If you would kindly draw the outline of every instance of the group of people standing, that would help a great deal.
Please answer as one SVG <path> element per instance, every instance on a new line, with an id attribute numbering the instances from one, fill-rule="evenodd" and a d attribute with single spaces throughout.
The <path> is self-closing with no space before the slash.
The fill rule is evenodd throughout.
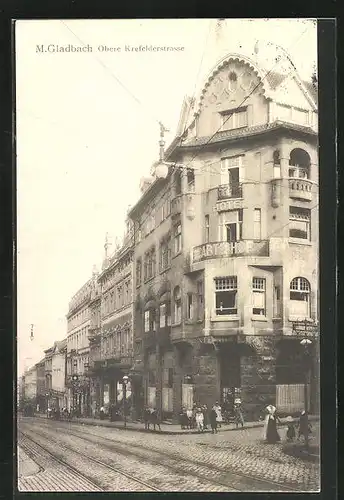
<path id="1" fill-rule="evenodd" d="M 276 411 L 276 407 L 271 404 L 265 408 L 266 414 L 264 422 L 263 437 L 266 442 L 272 444 L 279 442 L 281 439 L 277 429 L 277 424 L 281 422 Z M 306 433 L 311 434 L 312 432 L 312 427 L 307 418 L 305 411 L 302 411 L 299 419 L 298 426 L 298 438 L 300 439 L 306 435 Z M 293 418 L 290 415 L 287 419 L 287 425 L 286 440 L 291 443 L 296 437 L 296 426 Z"/>
<path id="2" fill-rule="evenodd" d="M 199 433 L 207 430 L 209 425 L 211 429 L 212 433 L 217 433 L 217 429 L 221 426 L 223 420 L 221 407 L 217 401 L 210 410 L 209 410 L 207 405 L 194 404 L 192 408 L 182 407 L 179 417 L 180 417 L 180 421 L 181 429 L 197 429 Z"/>

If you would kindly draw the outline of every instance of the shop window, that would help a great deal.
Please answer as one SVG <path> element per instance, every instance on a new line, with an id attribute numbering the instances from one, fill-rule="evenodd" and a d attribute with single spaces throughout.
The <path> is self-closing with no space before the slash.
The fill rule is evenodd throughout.
<path id="1" fill-rule="evenodd" d="M 232 315 L 237 314 L 237 277 L 233 276 L 228 277 L 218 278 L 215 279 L 215 293 L 216 311 L 216 315 Z"/>
<path id="2" fill-rule="evenodd" d="M 253 308 L 252 312 L 256 315 L 261 315 L 266 316 L 266 282 L 265 278 L 253 278 L 252 289 L 253 287 Z"/>
<path id="3" fill-rule="evenodd" d="M 289 237 L 302 239 L 310 241 L 311 235 L 310 220 L 311 214 L 310 209 L 295 207 L 291 206 L 289 214 Z"/>
<path id="4" fill-rule="evenodd" d="M 302 277 L 297 277 L 292 280 L 290 284 L 290 315 L 299 319 L 309 318 L 310 314 L 310 296 L 311 290 L 310 285 L 307 279 Z"/>

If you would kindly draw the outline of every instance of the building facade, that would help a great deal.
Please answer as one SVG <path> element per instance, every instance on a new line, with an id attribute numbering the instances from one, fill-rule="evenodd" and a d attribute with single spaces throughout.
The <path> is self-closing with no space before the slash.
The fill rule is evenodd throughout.
<path id="1" fill-rule="evenodd" d="M 316 91 L 310 83 L 301 80 L 289 58 L 280 73 L 267 72 L 263 63 L 235 54 L 223 58 L 212 71 L 191 113 L 192 120 L 185 124 L 185 132 L 174 140 L 164 158 L 173 165 L 164 176 L 156 170 L 137 204 L 129 211 L 135 227 L 134 276 L 135 303 L 134 324 L 136 341 L 143 359 L 145 403 L 158 408 L 162 415 L 177 415 L 182 406 L 190 406 L 195 402 L 211 406 L 216 400 L 224 402 L 240 395 L 245 412 L 256 419 L 267 403 L 272 402 L 282 411 L 297 411 L 304 407 L 304 382 L 303 353 L 297 325 L 303 322 L 312 325 L 311 332 L 316 332 L 318 321 L 318 195 L 317 110 Z"/>
<path id="2" fill-rule="evenodd" d="M 88 374 L 89 370 L 89 355 L 90 349 L 89 336 L 89 332 L 91 313 L 90 305 L 96 284 L 96 277 L 94 274 L 74 296 L 70 302 L 67 317 L 66 372 L 66 396 L 68 409 L 75 408 L 81 415 L 89 415 L 91 411 L 91 403 L 90 396 L 91 388 L 90 386 L 91 382 Z"/>
<path id="3" fill-rule="evenodd" d="M 36 366 L 33 366 L 24 373 L 23 379 L 23 383 L 24 391 L 23 389 L 24 397 L 26 400 L 30 400 L 31 403 L 35 405 L 36 404 L 37 384 L 37 371 Z"/>
<path id="4" fill-rule="evenodd" d="M 132 259 L 133 249 L 132 233 L 129 225 L 122 246 L 118 247 L 111 258 L 105 257 L 102 270 L 98 277 L 99 287 L 93 298 L 91 305 L 92 313 L 91 342 L 92 359 L 91 363 L 92 369 L 94 406 L 103 406 L 107 411 L 113 404 L 121 407 L 123 400 L 123 393 L 122 378 L 129 372 L 133 362 L 133 304 L 132 285 L 133 263 Z M 132 391 L 131 382 L 128 383 L 127 392 L 128 403 L 132 404 Z"/>
<path id="5" fill-rule="evenodd" d="M 47 401 L 46 390 L 45 367 L 45 360 L 44 358 L 37 363 L 36 364 L 37 379 L 36 390 L 36 397 L 37 407 L 39 411 L 44 412 L 46 411 Z"/>
<path id="6" fill-rule="evenodd" d="M 44 365 L 45 371 L 45 392 L 46 400 L 45 404 L 46 408 L 57 409 L 61 409 L 66 406 L 67 403 L 65 382 L 67 341 L 65 339 L 61 341 L 55 341 L 52 347 L 44 351 L 45 353 Z"/>

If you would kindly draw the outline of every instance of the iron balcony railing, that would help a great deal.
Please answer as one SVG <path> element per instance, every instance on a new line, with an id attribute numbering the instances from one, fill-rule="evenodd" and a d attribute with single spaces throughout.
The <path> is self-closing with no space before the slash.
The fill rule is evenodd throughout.
<path id="1" fill-rule="evenodd" d="M 239 184 L 226 184 L 218 186 L 218 198 L 219 200 L 235 198 L 242 198 L 242 184 L 237 183 Z"/>

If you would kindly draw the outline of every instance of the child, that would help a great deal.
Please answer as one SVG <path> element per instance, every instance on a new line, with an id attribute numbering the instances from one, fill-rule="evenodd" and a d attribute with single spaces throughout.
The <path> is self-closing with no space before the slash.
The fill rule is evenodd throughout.
<path id="1" fill-rule="evenodd" d="M 288 416 L 286 420 L 287 422 L 287 429 L 286 436 L 287 442 L 291 442 L 295 440 L 296 434 L 295 425 L 291 416 Z"/>
<path id="2" fill-rule="evenodd" d="M 196 425 L 197 425 L 198 432 L 203 432 L 204 428 L 204 416 L 202 410 L 199 408 L 197 408 L 195 414 Z"/>

